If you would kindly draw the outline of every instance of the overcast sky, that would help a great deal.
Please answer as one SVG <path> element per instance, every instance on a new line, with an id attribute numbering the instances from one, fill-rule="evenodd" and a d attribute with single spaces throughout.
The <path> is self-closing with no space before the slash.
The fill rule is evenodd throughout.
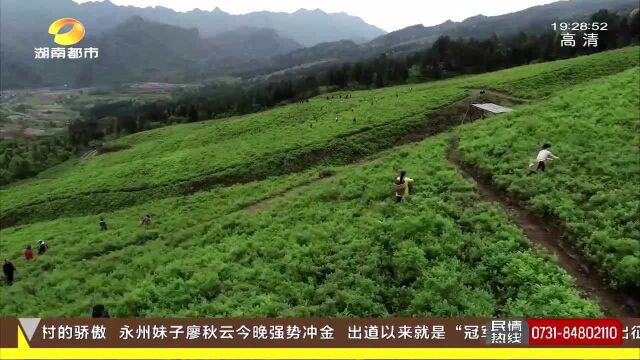
<path id="1" fill-rule="evenodd" d="M 414 24 L 435 25 L 447 20 L 460 21 L 468 17 L 480 14 L 489 16 L 503 14 L 524 9 L 529 7 L 553 2 L 558 0 L 491 0 L 487 1 L 471 0 L 395 0 L 389 1 L 363 0 L 208 0 L 111 0 L 114 4 L 123 5 L 131 5 L 140 7 L 153 6 L 162 6 L 174 9 L 178 11 L 187 11 L 197 8 L 204 10 L 211 10 L 217 7 L 231 14 L 242 14 L 250 12 L 263 10 L 285 12 L 292 12 L 300 8 L 313 9 L 319 8 L 327 12 L 343 12 L 360 17 L 369 23 L 377 26 L 387 31 L 394 31 Z M 94 0 L 73 0 L 80 3 Z"/>

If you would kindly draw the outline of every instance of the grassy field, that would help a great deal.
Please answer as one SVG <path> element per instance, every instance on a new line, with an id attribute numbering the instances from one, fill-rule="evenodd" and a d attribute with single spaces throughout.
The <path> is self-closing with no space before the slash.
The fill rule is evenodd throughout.
<path id="1" fill-rule="evenodd" d="M 368 142 L 391 129 L 410 132 L 415 121 L 429 121 L 428 112 L 462 98 L 467 88 L 491 88 L 534 99 L 531 105 L 518 106 L 514 113 L 463 126 L 456 131 L 465 160 L 495 175 L 498 185 L 528 200 L 532 209 L 560 217 L 592 260 L 611 270 L 613 283 L 632 285 L 637 257 L 638 223 L 631 215 L 637 207 L 637 137 L 638 107 L 638 63 L 636 47 L 581 58 L 434 83 L 351 93 L 351 99 L 318 97 L 308 102 L 237 118 L 171 127 L 136 134 L 119 140 L 132 148 L 86 161 L 69 162 L 45 172 L 35 179 L 2 188 L 2 212 L 22 208 L 32 211 L 32 223 L 0 230 L 0 250 L 18 266 L 17 283 L 0 287 L 0 316 L 77 316 L 86 314 L 93 303 L 104 302 L 115 316 L 517 316 L 586 317 L 602 315 L 599 307 L 575 289 L 572 280 L 551 258 L 532 249 L 523 234 L 497 206 L 482 201 L 474 189 L 444 157 L 449 133 L 388 150 L 355 165 L 304 167 L 304 149 L 321 149 L 340 139 L 349 139 L 349 150 L 367 154 L 379 150 Z M 233 173 L 243 168 L 268 174 L 274 164 L 292 173 L 186 195 L 170 187 L 186 179 L 221 174 L 239 182 Z M 554 143 L 554 150 L 562 159 L 543 176 L 525 177 L 527 163 L 543 141 Z M 414 194 L 403 204 L 394 204 L 390 181 L 401 168 L 416 179 Z M 19 259 L 22 248 L 44 238 L 51 246 L 50 252 L 30 263 Z M 94 209 L 120 205 L 117 196 L 128 196 L 130 203 L 122 209 L 97 213 Z M 82 196 L 85 201 L 73 217 L 65 213 L 66 205 Z M 105 215 L 111 229 L 103 233 L 98 230 L 98 215 Z M 140 227 L 137 220 L 148 212 L 154 220 L 149 228 Z M 46 211 L 51 221 L 37 220 Z M 26 206 L 40 200 L 42 205 Z"/>
<path id="2" fill-rule="evenodd" d="M 548 100 L 494 120 L 472 124 L 459 130 L 460 146 L 466 161 L 493 175 L 497 185 L 524 200 L 539 214 L 561 219 L 589 258 L 615 287 L 640 287 L 640 224 L 638 211 L 640 207 L 640 109 L 639 105 L 640 93 L 640 72 L 637 68 L 561 92 Z M 562 159 L 552 163 L 545 175 L 526 176 L 528 163 L 534 158 L 539 147 L 546 142 L 553 144 L 552 152 Z"/>

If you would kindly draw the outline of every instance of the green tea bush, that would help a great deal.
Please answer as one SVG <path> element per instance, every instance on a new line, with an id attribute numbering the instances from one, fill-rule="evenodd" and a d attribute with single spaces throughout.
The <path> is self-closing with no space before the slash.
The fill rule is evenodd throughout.
<path id="1" fill-rule="evenodd" d="M 550 259 L 533 252 L 518 230 L 498 208 L 480 201 L 474 190 L 445 159 L 446 138 L 441 137 L 393 151 L 368 164 L 338 168 L 331 179 L 309 185 L 307 190 L 286 195 L 266 209 L 248 216 L 239 204 L 250 204 L 297 184 L 308 182 L 317 172 L 311 170 L 303 175 L 279 178 L 202 193 L 188 197 L 161 200 L 106 215 L 112 229 L 99 233 L 95 218 L 70 218 L 2 230 L 2 251 L 17 257 L 24 242 L 49 234 L 52 252 L 29 264 L 18 263 L 20 275 L 13 287 L 1 287 L 0 315 L 42 314 L 71 316 L 84 315 L 92 302 L 105 302 L 114 316 L 513 316 L 598 316 L 601 310 L 576 292 L 569 277 Z M 396 205 L 388 189 L 389 178 L 401 167 L 417 180 L 410 200 Z M 148 229 L 141 229 L 135 220 L 142 212 L 154 213 L 154 221 Z M 100 251 L 84 261 L 69 260 L 91 248 Z M 541 297 L 538 292 L 552 290 L 553 297 Z"/>

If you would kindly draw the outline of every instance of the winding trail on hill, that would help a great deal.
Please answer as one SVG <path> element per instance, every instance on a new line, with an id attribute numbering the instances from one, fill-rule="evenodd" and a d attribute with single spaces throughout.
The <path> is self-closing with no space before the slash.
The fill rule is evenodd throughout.
<path id="1" fill-rule="evenodd" d="M 322 183 L 328 182 L 334 178 L 333 174 L 332 176 L 322 177 L 315 179 L 293 187 L 288 188 L 282 191 L 265 198 L 257 202 L 244 207 L 239 211 L 243 211 L 251 213 L 257 213 L 268 208 L 274 204 L 286 198 L 300 193 L 308 189 L 317 184 Z"/>
<path id="2" fill-rule="evenodd" d="M 293 196 L 313 187 L 314 186 L 319 184 L 326 183 L 338 177 L 339 173 L 335 171 L 333 173 L 318 177 L 297 185 L 293 186 L 271 195 L 256 202 L 242 207 L 239 211 L 243 211 L 253 213 L 257 213 L 266 209 L 284 199 Z M 348 166 L 360 165 L 378 158 L 379 154 L 376 154 L 364 157 L 357 161 L 349 164 Z"/>
<path id="3" fill-rule="evenodd" d="M 639 315 L 639 301 L 633 295 L 614 290 L 609 287 L 606 281 L 589 268 L 578 250 L 563 240 L 563 231 L 560 226 L 543 220 L 511 199 L 502 191 L 496 189 L 490 177 L 477 169 L 462 162 L 456 140 L 452 140 L 446 155 L 449 162 L 466 178 L 476 187 L 477 191 L 483 200 L 500 206 L 505 212 L 513 223 L 520 227 L 527 238 L 536 248 L 542 248 L 556 257 L 559 264 L 574 280 L 576 287 L 586 295 L 600 305 L 606 316 L 617 317 L 630 317 Z"/>

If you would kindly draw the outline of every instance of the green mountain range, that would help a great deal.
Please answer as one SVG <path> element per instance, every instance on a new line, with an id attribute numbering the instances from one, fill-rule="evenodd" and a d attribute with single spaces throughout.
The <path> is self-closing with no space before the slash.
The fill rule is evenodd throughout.
<path id="1" fill-rule="evenodd" d="M 448 21 L 440 25 L 428 27 L 418 25 L 387 34 L 355 17 L 344 14 L 327 14 L 319 10 L 301 10 L 291 14 L 259 12 L 242 15 L 230 15 L 218 9 L 211 11 L 194 10 L 183 14 L 163 7 L 143 8 L 116 5 L 108 1 L 78 4 L 70 0 L 3 0 L 0 4 L 1 31 L 0 36 L 0 77 L 3 89 L 69 85 L 75 86 L 116 85 L 140 81 L 191 82 L 227 75 L 251 78 L 291 69 L 306 69 L 376 56 L 382 53 L 407 53 L 424 48 L 440 36 L 486 38 L 493 34 L 506 35 L 522 31 L 536 33 L 549 30 L 551 22 L 564 19 L 580 19 L 602 8 L 612 11 L 628 11 L 638 6 L 636 0 L 569 0 L 531 8 L 510 14 L 490 17 L 476 16 L 457 23 Z M 51 21 L 61 17 L 74 17 L 82 21 L 87 30 L 86 37 L 76 46 L 100 48 L 100 57 L 93 60 L 34 60 L 34 47 L 56 47 L 46 30 Z"/>

